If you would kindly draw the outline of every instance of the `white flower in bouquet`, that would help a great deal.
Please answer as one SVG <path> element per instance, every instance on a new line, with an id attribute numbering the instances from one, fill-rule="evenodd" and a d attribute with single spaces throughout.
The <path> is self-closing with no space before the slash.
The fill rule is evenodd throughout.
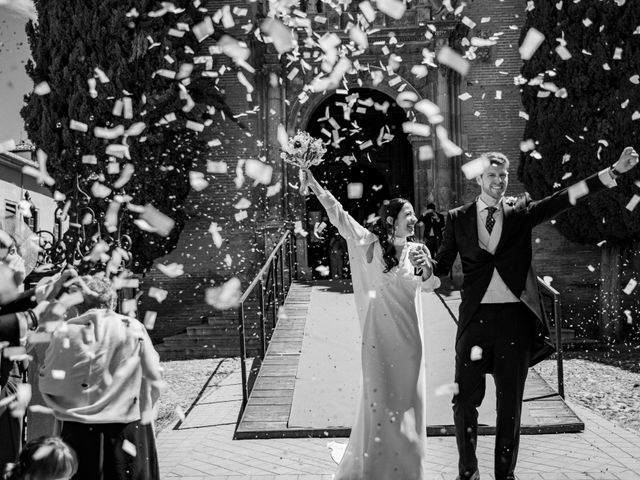
<path id="1" fill-rule="evenodd" d="M 323 157 L 326 152 L 326 148 L 323 144 L 321 139 L 317 139 L 311 136 L 308 132 L 299 130 L 295 136 L 289 138 L 287 146 L 280 155 L 285 161 L 299 167 L 300 189 L 301 195 L 308 195 L 309 191 L 305 170 L 313 166 L 318 165 L 325 159 Z"/>

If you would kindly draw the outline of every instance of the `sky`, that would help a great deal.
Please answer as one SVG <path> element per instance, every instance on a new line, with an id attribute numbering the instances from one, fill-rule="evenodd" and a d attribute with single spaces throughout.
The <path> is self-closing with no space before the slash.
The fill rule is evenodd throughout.
<path id="1" fill-rule="evenodd" d="M 25 72 L 25 65 L 30 55 L 28 43 L 25 32 L 26 18 L 0 5 L 0 143 L 13 138 L 17 143 L 22 139 L 27 139 L 24 129 L 24 123 L 20 115 L 20 110 L 23 103 L 23 95 L 31 91 L 33 87 L 33 83 Z"/>

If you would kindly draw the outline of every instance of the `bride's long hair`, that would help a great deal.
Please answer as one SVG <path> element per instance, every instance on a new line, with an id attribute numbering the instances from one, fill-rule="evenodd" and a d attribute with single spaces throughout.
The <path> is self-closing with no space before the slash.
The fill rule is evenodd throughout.
<path id="1" fill-rule="evenodd" d="M 375 223 L 370 227 L 371 231 L 376 234 L 379 240 L 383 254 L 383 260 L 385 264 L 385 273 L 389 272 L 391 269 L 399 264 L 393 242 L 396 226 L 395 226 L 398 215 L 404 206 L 410 203 L 408 200 L 401 198 L 394 198 L 383 202 L 379 212 L 379 217 Z M 393 221 L 391 224 L 387 221 L 387 217 L 392 217 Z M 407 241 L 413 241 L 415 237 L 408 237 Z"/>

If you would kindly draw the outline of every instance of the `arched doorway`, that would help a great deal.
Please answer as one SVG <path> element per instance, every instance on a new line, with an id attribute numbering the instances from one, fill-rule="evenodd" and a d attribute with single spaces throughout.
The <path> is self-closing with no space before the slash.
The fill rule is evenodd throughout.
<path id="1" fill-rule="evenodd" d="M 346 93 L 336 93 L 326 98 L 311 114 L 306 129 L 314 137 L 323 139 L 327 148 L 324 162 L 313 169 L 314 175 L 341 203 L 350 214 L 363 225 L 377 215 L 383 200 L 399 196 L 413 201 L 414 195 L 414 179 L 412 147 L 401 125 L 407 121 L 406 112 L 389 96 L 376 90 L 365 88 L 355 88 Z M 315 196 L 311 195 L 306 199 L 308 260 L 314 278 L 339 277 L 348 276 L 348 263 L 345 245 L 341 245 L 336 237 L 334 228 L 328 224 L 325 213 Z M 318 235 L 314 234 L 314 227 L 324 221 L 327 226 L 325 233 Z M 336 260 L 344 249 L 342 263 Z"/>

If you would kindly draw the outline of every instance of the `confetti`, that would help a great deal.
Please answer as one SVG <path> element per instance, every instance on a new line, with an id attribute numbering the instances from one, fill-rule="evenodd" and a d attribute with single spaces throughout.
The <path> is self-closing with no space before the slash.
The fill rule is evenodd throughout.
<path id="1" fill-rule="evenodd" d="M 482 359 L 483 350 L 481 347 L 477 346 L 473 346 L 470 353 L 470 359 L 473 361 L 478 361 Z"/>
<path id="2" fill-rule="evenodd" d="M 221 161 L 217 161 L 207 160 L 207 172 L 214 174 L 228 174 L 228 167 L 226 162 Z"/>
<path id="3" fill-rule="evenodd" d="M 189 171 L 189 180 L 190 184 L 194 191 L 200 192 L 208 187 L 209 183 L 204 177 L 204 173 L 195 171 Z"/>
<path id="4" fill-rule="evenodd" d="M 637 285 L 637 281 L 634 279 L 630 279 L 623 291 L 625 294 L 630 295 L 636 287 Z"/>
<path id="5" fill-rule="evenodd" d="M 456 71 L 462 76 L 466 76 L 470 68 L 469 62 L 463 58 L 458 53 L 448 46 L 444 46 L 438 53 L 437 58 L 438 62 L 451 68 Z"/>
<path id="6" fill-rule="evenodd" d="M 490 166 L 490 161 L 485 157 L 480 157 L 463 164 L 461 168 L 466 178 L 470 180 L 482 175 L 486 168 Z"/>
<path id="7" fill-rule="evenodd" d="M 51 89 L 49 85 L 46 81 L 44 81 L 39 83 L 39 84 L 35 86 L 34 91 L 35 94 L 40 96 L 49 94 L 51 91 Z"/>
<path id="8" fill-rule="evenodd" d="M 457 383 L 452 383 L 450 384 L 445 384 L 440 386 L 435 389 L 435 395 L 438 396 L 442 396 L 457 395 L 459 392 L 459 387 Z"/>
<path id="9" fill-rule="evenodd" d="M 206 16 L 203 21 L 197 24 L 192 27 L 192 31 L 196 38 L 198 42 L 202 42 L 207 37 L 214 33 L 214 28 L 212 20 L 210 16 Z"/>
<path id="10" fill-rule="evenodd" d="M 5 153 L 3 152 L 11 151 L 16 149 L 16 144 L 14 140 L 10 139 L 3 142 L 0 142 L 0 153 Z"/>
<path id="11" fill-rule="evenodd" d="M 584 196 L 588 195 L 589 191 L 587 184 L 583 180 L 573 185 L 568 188 L 568 192 L 569 200 L 572 205 L 575 205 L 578 199 Z"/>
<path id="12" fill-rule="evenodd" d="M 347 184 L 347 195 L 349 199 L 358 199 L 362 198 L 364 189 L 363 184 L 358 182 L 353 182 L 355 183 L 351 183 Z"/>
<path id="13" fill-rule="evenodd" d="M 157 316 L 157 312 L 148 310 L 145 313 L 145 315 L 143 323 L 146 329 L 149 330 L 153 330 L 156 320 Z"/>
<path id="14" fill-rule="evenodd" d="M 383 13 L 397 20 L 401 19 L 404 14 L 406 10 L 406 4 L 400 1 L 396 0 L 377 0 L 376 3 L 377 8 Z"/>
<path id="15" fill-rule="evenodd" d="M 294 38 L 291 31 L 283 23 L 276 19 L 269 17 L 263 21 L 260 27 L 262 31 L 266 33 L 270 38 L 275 48 L 280 54 L 285 53 L 293 49 L 295 45 Z"/>
<path id="16" fill-rule="evenodd" d="M 237 277 L 233 277 L 219 287 L 208 288 L 205 293 L 205 299 L 206 303 L 220 310 L 224 310 L 236 307 L 239 303 L 242 292 L 241 291 L 241 282 Z"/>
<path id="17" fill-rule="evenodd" d="M 218 226 L 216 222 L 212 222 L 209 227 L 208 231 L 212 236 L 212 240 L 217 248 L 219 248 L 222 246 L 223 240 L 222 236 L 220 234 L 221 228 L 219 227 Z"/>
<path id="18" fill-rule="evenodd" d="M 545 37 L 541 32 L 534 28 L 530 28 L 527 33 L 519 49 L 519 52 L 523 60 L 529 60 L 542 43 L 544 41 Z"/>
<path id="19" fill-rule="evenodd" d="M 169 291 L 155 287 L 150 287 L 148 292 L 148 296 L 155 299 L 158 303 L 162 303 L 167 297 Z"/>
<path id="20" fill-rule="evenodd" d="M 429 137 L 431 133 L 431 129 L 429 125 L 415 122 L 404 122 L 402 125 L 403 131 L 408 134 L 412 134 L 427 137 Z"/>
<path id="21" fill-rule="evenodd" d="M 258 160 L 252 159 L 248 159 L 245 163 L 245 174 L 249 177 L 253 179 L 257 183 L 267 185 L 271 182 L 273 171 L 273 167 L 262 162 Z"/>
<path id="22" fill-rule="evenodd" d="M 625 208 L 630 211 L 632 211 L 637 207 L 640 202 L 640 196 L 636 194 L 634 194 L 630 201 L 628 203 Z"/>
<path id="23" fill-rule="evenodd" d="M 168 236 L 175 225 L 175 221 L 155 208 L 152 204 L 147 204 L 144 208 L 144 210 L 139 217 L 153 228 L 154 233 L 157 233 L 162 236 Z"/>
<path id="24" fill-rule="evenodd" d="M 180 276 L 184 274 L 184 268 L 182 264 L 175 263 L 171 263 L 166 265 L 162 264 L 156 264 L 157 269 L 167 277 L 174 278 Z"/>
<path id="25" fill-rule="evenodd" d="M 122 450 L 126 453 L 133 457 L 137 456 L 137 451 L 135 445 L 126 439 L 124 439 L 122 445 Z"/>
<path id="26" fill-rule="evenodd" d="M 324 266 L 320 265 L 314 269 L 319 272 L 321 276 L 326 277 L 330 275 L 330 269 L 328 266 Z"/>

